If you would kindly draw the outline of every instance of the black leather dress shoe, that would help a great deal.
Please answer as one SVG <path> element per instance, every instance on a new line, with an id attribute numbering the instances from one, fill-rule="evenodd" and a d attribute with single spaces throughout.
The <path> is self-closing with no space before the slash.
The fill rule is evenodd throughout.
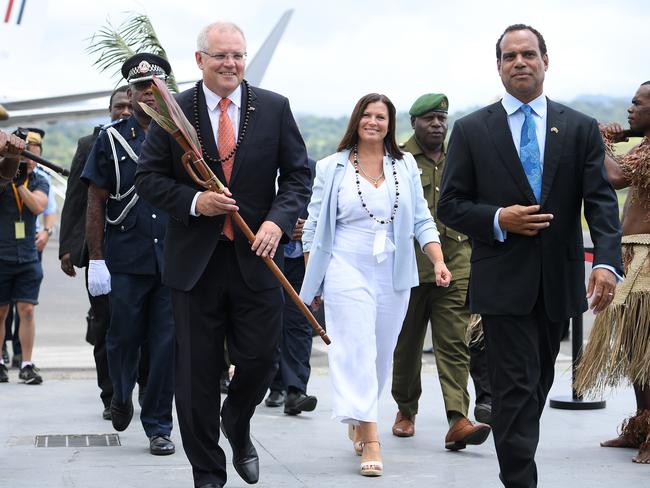
<path id="1" fill-rule="evenodd" d="M 259 457 L 249 437 L 245 446 L 239 447 L 233 444 L 226 431 L 222 420 L 220 427 L 223 434 L 229 442 L 233 452 L 233 465 L 236 471 L 245 482 L 249 484 L 254 484 L 258 482 L 259 478 Z"/>
<path id="2" fill-rule="evenodd" d="M 153 455 L 169 455 L 175 453 L 175 446 L 173 442 L 168 435 L 160 434 L 161 435 L 152 436 L 150 439 L 150 453 Z"/>
<path id="3" fill-rule="evenodd" d="M 125 404 L 120 404 L 115 401 L 114 397 L 111 402 L 110 411 L 113 428 L 118 431 L 124 431 L 129 425 L 133 415 L 133 405 L 130 397 Z"/>
<path id="4" fill-rule="evenodd" d="M 479 422 L 484 423 L 490 425 L 492 420 L 491 409 L 491 404 L 479 403 L 475 405 L 474 412 L 475 419 Z"/>
<path id="5" fill-rule="evenodd" d="M 309 412 L 314 410 L 317 404 L 317 399 L 315 396 L 307 395 L 302 392 L 292 392 L 288 394 L 284 404 L 284 413 L 288 415 L 297 415 L 304 411 L 308 411 Z"/>
<path id="6" fill-rule="evenodd" d="M 223 486 L 219 484 L 215 483 L 210 483 L 199 486 L 198 488 L 223 488 Z"/>
<path id="7" fill-rule="evenodd" d="M 268 396 L 265 400 L 265 405 L 268 407 L 277 407 L 282 406 L 285 402 L 285 394 L 283 391 L 271 390 Z"/>
<path id="8" fill-rule="evenodd" d="M 106 406 L 108 407 L 105 407 L 102 413 L 102 418 L 105 420 L 111 420 L 111 410 L 110 406 Z"/>

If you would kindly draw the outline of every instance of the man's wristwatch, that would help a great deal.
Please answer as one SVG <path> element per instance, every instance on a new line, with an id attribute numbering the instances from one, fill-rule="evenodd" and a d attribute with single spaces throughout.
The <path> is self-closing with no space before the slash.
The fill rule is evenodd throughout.
<path id="1" fill-rule="evenodd" d="M 45 228 L 43 229 L 46 233 L 47 231 L 48 237 L 51 237 L 53 232 L 53 229 L 51 228 Z"/>

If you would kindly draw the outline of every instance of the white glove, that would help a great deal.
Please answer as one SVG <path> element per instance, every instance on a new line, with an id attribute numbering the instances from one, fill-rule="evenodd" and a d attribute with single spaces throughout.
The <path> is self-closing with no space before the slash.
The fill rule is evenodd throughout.
<path id="1" fill-rule="evenodd" d="M 93 296 L 105 295 L 111 292 L 111 278 L 110 273 L 105 264 L 105 260 L 89 260 L 88 277 L 88 287 L 89 293 Z"/>

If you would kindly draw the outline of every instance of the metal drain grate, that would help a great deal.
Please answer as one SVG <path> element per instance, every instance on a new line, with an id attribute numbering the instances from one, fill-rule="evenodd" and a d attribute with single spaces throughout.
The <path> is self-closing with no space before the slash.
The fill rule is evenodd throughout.
<path id="1" fill-rule="evenodd" d="M 79 435 L 38 435 L 35 439 L 35 447 L 114 447 L 121 446 L 120 440 L 118 434 L 83 434 Z"/>

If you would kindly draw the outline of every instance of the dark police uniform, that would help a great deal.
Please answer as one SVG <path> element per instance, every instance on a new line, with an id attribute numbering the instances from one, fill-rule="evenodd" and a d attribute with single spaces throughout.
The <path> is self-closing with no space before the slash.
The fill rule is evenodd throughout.
<path id="1" fill-rule="evenodd" d="M 106 341 L 110 376 L 113 383 L 113 396 L 115 403 L 124 404 L 131 396 L 137 376 L 140 346 L 146 341 L 150 355 L 150 372 L 142 405 L 141 420 L 146 434 L 150 437 L 170 434 L 172 425 L 174 326 L 173 321 L 170 290 L 162 284 L 163 246 L 167 223 L 167 215 L 136 196 L 133 187 L 137 162 L 132 159 L 116 138 L 114 139 L 119 169 L 119 195 L 128 195 L 121 200 L 115 199 L 117 179 L 115 163 L 108 133 L 113 128 L 123 137 L 137 156 L 146 135 L 134 116 L 106 126 L 101 132 L 90 154 L 81 177 L 86 182 L 107 190 L 111 193 L 106 206 L 106 221 L 103 247 L 106 264 L 111 274 L 111 319 Z M 138 198 L 131 209 L 133 198 Z"/>

